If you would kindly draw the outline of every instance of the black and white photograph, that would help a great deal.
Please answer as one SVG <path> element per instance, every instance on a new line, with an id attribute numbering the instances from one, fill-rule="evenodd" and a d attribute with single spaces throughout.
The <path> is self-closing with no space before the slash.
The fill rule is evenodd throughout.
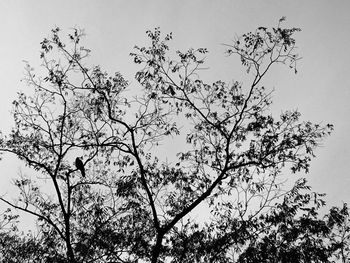
<path id="1" fill-rule="evenodd" d="M 350 64 L 350 0 L 128 0 L 0 0 L 0 263 L 320 263 L 350 263 Z"/>

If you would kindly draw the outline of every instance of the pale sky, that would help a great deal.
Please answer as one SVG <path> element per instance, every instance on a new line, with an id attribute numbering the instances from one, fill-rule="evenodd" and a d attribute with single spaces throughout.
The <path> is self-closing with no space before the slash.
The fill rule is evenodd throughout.
<path id="1" fill-rule="evenodd" d="M 335 130 L 331 136 L 324 141 L 323 146 L 316 151 L 317 158 L 313 161 L 307 179 L 315 191 L 328 193 L 326 199 L 329 205 L 339 205 L 343 202 L 350 202 L 350 174 L 348 165 L 350 164 L 350 125 L 349 121 L 350 109 L 350 54 L 348 50 L 350 46 L 350 1 L 294 0 L 257 0 L 253 1 L 223 0 L 144 1 L 78 0 L 51 1 L 47 0 L 0 0 L 0 105 L 1 131 L 9 131 L 12 123 L 10 114 L 11 104 L 19 90 L 25 90 L 25 84 L 20 82 L 24 72 L 24 60 L 28 60 L 35 69 L 39 67 L 39 44 L 54 26 L 58 26 L 65 32 L 74 27 L 84 28 L 87 36 L 84 40 L 85 46 L 91 49 L 91 62 L 110 72 L 119 71 L 131 81 L 131 88 L 135 83 L 132 79 L 138 67 L 133 64 L 129 54 L 135 44 L 142 45 L 147 43 L 145 31 L 159 26 L 164 33 L 173 32 L 174 38 L 172 46 L 176 49 L 184 50 L 188 48 L 207 47 L 210 53 L 206 64 L 209 68 L 206 78 L 214 80 L 237 81 L 244 80 L 245 74 L 237 57 L 225 57 L 223 43 L 230 43 L 236 36 L 255 29 L 260 26 L 273 27 L 283 15 L 287 17 L 286 26 L 299 27 L 303 30 L 295 36 L 299 52 L 303 59 L 299 62 L 298 75 L 282 67 L 271 71 L 265 83 L 267 88 L 275 88 L 273 110 L 278 112 L 289 109 L 300 109 L 303 120 L 334 124 Z M 0 195 L 8 191 L 11 178 L 17 176 L 19 164 L 12 159 L 6 157 L 0 163 Z M 295 179 L 301 175 L 290 175 Z M 0 203 L 0 213 L 4 206 Z"/>

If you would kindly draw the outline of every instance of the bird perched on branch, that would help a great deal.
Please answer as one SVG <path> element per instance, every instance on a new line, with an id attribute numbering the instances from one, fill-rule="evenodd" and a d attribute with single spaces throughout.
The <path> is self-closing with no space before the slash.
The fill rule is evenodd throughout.
<path id="1" fill-rule="evenodd" d="M 75 165 L 78 170 L 80 170 L 80 171 L 82 175 L 82 177 L 85 177 L 85 170 L 84 165 L 82 161 L 78 156 L 75 161 Z"/>

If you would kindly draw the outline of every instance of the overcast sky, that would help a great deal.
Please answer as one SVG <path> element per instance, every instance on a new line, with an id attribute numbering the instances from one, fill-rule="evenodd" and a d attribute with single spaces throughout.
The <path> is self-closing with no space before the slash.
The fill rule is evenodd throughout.
<path id="1" fill-rule="evenodd" d="M 315 191 L 327 193 L 328 205 L 341 205 L 341 202 L 350 202 L 350 175 L 349 171 L 350 157 L 350 124 L 349 120 L 350 110 L 350 51 L 350 1 L 346 0 L 320 1 L 275 0 L 253 1 L 242 0 L 198 1 L 191 0 L 181 1 L 131 1 L 86 0 L 76 1 L 22 0 L 0 0 L 0 119 L 0 131 L 9 131 L 11 124 L 10 110 L 17 91 L 26 89 L 24 83 L 20 82 L 24 72 L 24 60 L 28 60 L 35 69 L 39 66 L 39 44 L 44 37 L 48 35 L 53 27 L 58 26 L 65 32 L 74 27 L 84 28 L 86 33 L 85 45 L 92 50 L 91 61 L 94 65 L 99 65 L 110 72 L 119 71 L 131 81 L 137 67 L 133 63 L 129 55 L 135 44 L 144 45 L 147 41 L 145 31 L 159 26 L 164 33 L 173 32 L 174 36 L 173 47 L 182 50 L 192 47 L 207 47 L 209 52 L 207 64 L 209 68 L 207 77 L 213 80 L 221 79 L 225 81 L 240 80 L 244 79 L 244 69 L 239 66 L 239 59 L 225 56 L 222 43 L 230 43 L 236 36 L 261 26 L 274 27 L 282 16 L 287 16 L 286 26 L 299 27 L 303 30 L 296 35 L 298 51 L 303 58 L 299 63 L 298 74 L 283 68 L 272 70 L 265 83 L 267 88 L 275 88 L 273 110 L 278 112 L 289 109 L 297 109 L 301 111 L 303 120 L 334 124 L 335 131 L 316 152 L 317 157 L 313 162 L 307 178 Z M 0 194 L 8 191 L 11 178 L 18 175 L 18 163 L 9 157 L 0 162 Z"/>

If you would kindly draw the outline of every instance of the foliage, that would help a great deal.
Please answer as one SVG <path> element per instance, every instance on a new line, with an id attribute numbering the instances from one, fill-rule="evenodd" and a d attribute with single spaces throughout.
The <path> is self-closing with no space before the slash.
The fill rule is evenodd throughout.
<path id="1" fill-rule="evenodd" d="M 171 33 L 162 38 L 159 28 L 146 32 L 152 44 L 148 47 L 136 47 L 132 55 L 133 61 L 143 67 L 135 74 L 141 88 L 136 95 L 128 89 L 129 84 L 120 73 L 110 76 L 98 66 L 88 68 L 85 61 L 91 51 L 80 44 L 83 32 L 75 29 L 68 37 L 68 45 L 60 36 L 60 28 L 53 29 L 51 37 L 41 41 L 41 56 L 46 77 L 36 77 L 33 68 L 27 65 L 26 81 L 34 90 L 33 94 L 19 93 L 14 105 L 15 126 L 9 135 L 1 137 L 0 151 L 14 154 L 33 170 L 31 176 L 21 176 L 14 182 L 19 190 L 18 200 L 12 201 L 1 196 L 2 201 L 15 208 L 36 216 L 38 220 L 37 236 L 21 237 L 14 231 L 4 231 L 8 245 L 3 253 L 25 246 L 24 253 L 31 260 L 34 247 L 38 258 L 46 262 L 280 262 L 291 259 L 295 262 L 326 262 L 337 255 L 345 262 L 347 256 L 346 245 L 348 241 L 347 208 L 334 208 L 322 219 L 317 212 L 323 204 L 319 195 L 311 193 L 304 180 L 299 180 L 288 190 L 281 179 L 281 172 L 289 168 L 292 173 L 303 171 L 307 172 L 316 147 L 334 128 L 329 124 L 324 126 L 300 121 L 300 112 L 286 111 L 276 118 L 269 110 L 272 94 L 264 88 L 262 80 L 272 66 L 285 63 L 296 71 L 298 56 L 295 52 L 294 33 L 301 29 L 285 29 L 281 27 L 284 17 L 272 31 L 262 27 L 239 38 L 232 44 L 226 46 L 228 55 L 238 55 L 252 80 L 249 86 L 238 82 L 229 83 L 219 80 L 208 84 L 199 77 L 208 49 L 202 48 L 176 52 L 175 58 L 170 58 L 168 42 L 173 38 Z M 163 145 L 173 146 L 175 140 L 183 140 L 183 146 L 175 157 L 164 158 L 156 152 Z M 196 210 L 200 207 L 206 207 L 211 217 L 206 220 L 196 220 Z M 82 156 L 86 174 L 84 178 L 74 164 L 76 156 Z"/>

